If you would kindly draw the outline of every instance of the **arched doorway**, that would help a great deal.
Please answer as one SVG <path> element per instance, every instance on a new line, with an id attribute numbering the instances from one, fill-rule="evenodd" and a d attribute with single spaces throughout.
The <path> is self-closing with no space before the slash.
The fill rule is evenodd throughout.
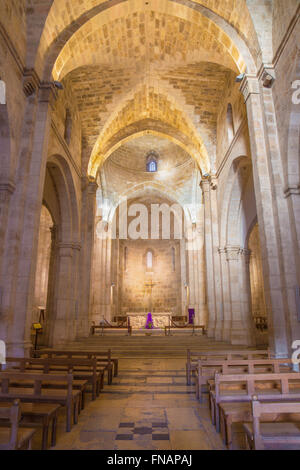
<path id="1" fill-rule="evenodd" d="M 256 329 L 255 330 L 256 342 L 257 346 L 262 345 L 268 345 L 268 327 L 265 300 L 262 263 L 261 252 L 261 248 L 259 236 L 259 227 L 257 222 L 252 229 L 249 236 L 248 247 L 250 251 L 250 262 L 249 266 L 250 270 L 251 300 L 253 321 L 254 321 Z"/>

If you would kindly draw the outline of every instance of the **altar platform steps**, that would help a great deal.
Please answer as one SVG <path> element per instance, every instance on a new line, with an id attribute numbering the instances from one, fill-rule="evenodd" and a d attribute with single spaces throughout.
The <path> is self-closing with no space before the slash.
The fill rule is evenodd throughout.
<path id="1" fill-rule="evenodd" d="M 175 335 L 170 337 L 160 336 L 153 336 L 149 337 L 143 336 L 132 336 L 132 337 L 121 335 L 117 336 L 115 335 L 95 336 L 72 342 L 64 347 L 68 348 L 90 350 L 104 350 L 110 348 L 115 357 L 124 358 L 186 358 L 187 353 L 187 349 L 202 350 L 211 350 L 240 349 L 241 346 L 233 346 L 228 343 L 215 341 L 200 335 L 194 336 L 190 335 Z"/>

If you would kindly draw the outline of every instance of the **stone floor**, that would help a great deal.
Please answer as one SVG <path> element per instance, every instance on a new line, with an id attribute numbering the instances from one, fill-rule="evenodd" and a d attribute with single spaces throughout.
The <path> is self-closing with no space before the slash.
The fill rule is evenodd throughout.
<path id="1" fill-rule="evenodd" d="M 94 402 L 88 402 L 85 409 L 80 416 L 79 422 L 68 434 L 64 432 L 64 419 L 60 420 L 59 432 L 57 445 L 55 449 L 80 450 L 192 450 L 224 449 L 222 442 L 210 422 L 209 410 L 207 404 L 199 405 L 196 400 L 193 387 L 187 387 L 185 383 L 185 361 L 170 359 L 146 360 L 140 359 L 132 360 L 120 359 L 120 376 L 114 379 L 112 386 L 106 386 L 100 397 Z"/>
<path id="2" fill-rule="evenodd" d="M 100 396 L 94 402 L 87 393 L 86 407 L 80 414 L 78 425 L 73 426 L 71 433 L 65 433 L 65 419 L 63 409 L 59 417 L 57 445 L 54 450 L 223 450 L 224 446 L 220 437 L 212 425 L 206 396 L 203 405 L 196 401 L 194 385 L 187 386 L 185 375 L 186 353 L 188 347 L 195 349 L 223 349 L 231 346 L 218 342 L 214 342 L 203 336 L 193 336 L 189 334 L 154 338 L 139 337 L 131 338 L 124 336 L 108 335 L 89 338 L 69 345 L 73 348 L 96 350 L 112 348 L 113 356 L 119 358 L 119 376 L 114 378 L 111 386 L 106 385 Z M 241 448 L 242 435 L 238 433 L 235 448 Z M 35 439 L 34 448 L 38 448 L 39 442 Z"/>

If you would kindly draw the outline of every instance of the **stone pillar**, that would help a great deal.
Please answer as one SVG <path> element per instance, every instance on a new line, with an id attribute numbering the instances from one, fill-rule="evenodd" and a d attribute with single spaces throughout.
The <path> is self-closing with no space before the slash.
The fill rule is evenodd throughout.
<path id="1" fill-rule="evenodd" d="M 229 272 L 231 307 L 231 333 L 230 340 L 233 345 L 242 345 L 249 346 L 249 325 L 245 323 L 243 315 L 241 299 L 241 285 L 244 281 L 241 275 L 241 268 L 240 257 L 241 249 L 237 246 L 227 246 L 225 249 L 229 268 Z"/>
<path id="2" fill-rule="evenodd" d="M 223 296 L 223 322 L 222 341 L 231 341 L 231 299 L 230 286 L 227 256 L 226 249 L 219 248 L 219 253 L 221 261 L 222 284 Z"/>
<path id="3" fill-rule="evenodd" d="M 3 339 L 7 344 L 8 355 L 22 356 L 27 353 L 31 346 L 30 339 L 30 324 L 33 301 L 37 254 L 37 244 L 47 157 L 51 118 L 51 103 L 55 97 L 55 86 L 51 83 L 40 83 L 35 73 L 31 71 L 26 73 L 24 80 L 24 92 L 28 98 L 25 110 L 16 179 L 18 183 L 11 198 L 4 249 L 0 286 L 3 293 L 1 305 L 1 321 L 5 330 Z"/>
<path id="4" fill-rule="evenodd" d="M 291 343 L 293 335 L 300 336 L 300 325 L 297 321 L 295 295 L 294 288 L 297 281 L 295 263 L 290 241 L 291 231 L 288 208 L 283 195 L 283 171 L 277 132 L 276 118 L 271 88 L 266 88 L 265 75 L 266 71 L 262 70 L 258 77 L 251 75 L 245 75 L 241 87 L 246 103 L 248 118 L 255 190 L 262 256 L 266 306 L 269 328 L 269 337 L 270 347 L 276 356 L 289 356 L 291 349 Z"/>
<path id="5" fill-rule="evenodd" d="M 73 260 L 73 251 L 74 247 L 72 243 L 59 243 L 57 247 L 57 270 L 56 274 L 57 278 L 56 287 L 54 297 L 54 308 L 52 313 L 51 322 L 52 326 L 50 334 L 50 347 L 56 347 L 65 343 L 72 338 L 72 318 L 74 315 L 73 309 L 72 294 Z"/>
<path id="6" fill-rule="evenodd" d="M 204 206 L 205 210 L 204 215 L 205 218 L 204 223 L 205 252 L 206 262 L 206 283 L 207 289 L 208 317 L 208 336 L 212 338 L 213 337 L 219 340 L 222 338 L 222 329 L 223 327 L 221 315 L 222 304 L 221 281 L 220 264 L 220 260 L 218 252 L 219 244 L 218 214 L 217 207 L 217 194 L 216 190 L 217 186 L 215 177 L 210 177 L 209 180 L 203 180 L 201 183 L 204 199 Z"/>
<path id="7" fill-rule="evenodd" d="M 215 296 L 216 302 L 216 315 L 215 338 L 217 340 L 221 340 L 223 332 L 223 302 L 221 284 L 221 272 L 220 257 L 218 252 L 219 246 L 219 229 L 218 214 L 217 191 L 217 178 L 214 176 L 210 176 L 210 187 L 211 213 L 212 227 L 213 249 L 214 275 Z"/>
<path id="8" fill-rule="evenodd" d="M 90 327 L 91 289 L 92 263 L 94 251 L 95 224 L 96 208 L 96 194 L 98 186 L 94 179 L 83 178 L 83 182 L 82 193 L 83 191 L 81 217 L 82 223 L 81 227 L 82 233 L 82 245 L 80 273 L 80 296 L 79 319 L 77 335 L 81 337 L 88 336 Z"/>
<path id="9" fill-rule="evenodd" d="M 5 235 L 6 230 L 7 226 L 7 221 L 10 201 L 11 197 L 15 190 L 15 184 L 10 181 L 5 182 L 0 180 L 0 267 L 1 265 L 3 251 Z M 1 298 L 0 301 L 1 303 Z"/>
<path id="10" fill-rule="evenodd" d="M 246 249 L 240 249 L 241 272 L 240 281 L 241 303 L 241 309 L 244 326 L 247 334 L 247 344 L 250 346 L 255 346 L 255 331 L 253 318 L 252 313 L 251 285 L 250 276 L 250 261 L 251 251 Z"/>
<path id="11" fill-rule="evenodd" d="M 54 326 L 54 318 L 53 320 L 55 304 L 54 299 L 57 278 L 56 274 L 57 270 L 58 253 L 57 252 L 58 226 L 54 225 L 50 228 L 51 234 L 51 243 L 50 258 L 49 267 L 48 284 L 47 301 L 46 312 L 45 325 L 43 337 L 43 343 L 48 346 L 50 345 L 50 341 L 52 336 L 51 331 Z"/>
<path id="12" fill-rule="evenodd" d="M 106 234 L 107 238 L 98 237 L 96 232 L 94 243 L 94 251 L 92 283 L 92 305 L 91 320 L 99 324 L 99 322 L 103 317 L 109 321 L 111 320 L 111 285 L 112 281 L 111 276 L 111 249 L 112 245 L 111 234 L 111 227 L 108 226 L 108 231 Z M 96 228 L 97 226 L 97 222 L 101 222 L 101 218 L 99 216 L 96 220 Z"/>
<path id="13" fill-rule="evenodd" d="M 210 182 L 207 180 L 203 180 L 201 183 L 201 187 L 203 192 L 205 213 L 204 229 L 205 245 L 206 271 L 207 298 L 208 310 L 208 329 L 207 331 L 208 337 L 213 338 L 215 334 L 216 320 L 216 304 L 214 282 L 214 274 L 213 251 L 212 224 L 212 219 L 210 199 Z"/>
<path id="14" fill-rule="evenodd" d="M 70 279 L 71 289 L 71 306 L 70 311 L 71 313 L 69 323 L 69 333 L 68 340 L 73 341 L 76 337 L 81 335 L 81 331 L 79 327 L 79 323 L 80 317 L 79 313 L 80 309 L 81 294 L 80 290 L 81 282 L 80 284 L 81 256 L 81 250 L 82 248 L 80 243 L 73 243 L 73 261 L 72 274 Z M 86 337 L 88 334 L 86 332 Z"/>

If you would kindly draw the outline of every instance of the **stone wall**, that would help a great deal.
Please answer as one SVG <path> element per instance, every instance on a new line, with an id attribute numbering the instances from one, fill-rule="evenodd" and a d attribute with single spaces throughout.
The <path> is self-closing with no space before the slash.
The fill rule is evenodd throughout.
<path id="1" fill-rule="evenodd" d="M 170 311 L 177 315 L 181 315 L 181 279 L 180 246 L 179 241 L 161 240 L 147 240 L 131 241 L 120 241 L 120 260 L 121 282 L 119 289 L 120 303 L 122 306 L 122 313 L 131 312 L 144 312 L 150 309 L 149 289 L 144 286 L 150 282 L 154 283 L 152 294 L 152 312 L 165 312 Z M 146 256 L 149 249 L 153 256 L 153 269 L 147 269 L 147 263 Z M 175 264 L 173 264 L 173 249 L 175 249 Z M 125 249 L 127 252 L 127 259 L 125 267 Z"/>

